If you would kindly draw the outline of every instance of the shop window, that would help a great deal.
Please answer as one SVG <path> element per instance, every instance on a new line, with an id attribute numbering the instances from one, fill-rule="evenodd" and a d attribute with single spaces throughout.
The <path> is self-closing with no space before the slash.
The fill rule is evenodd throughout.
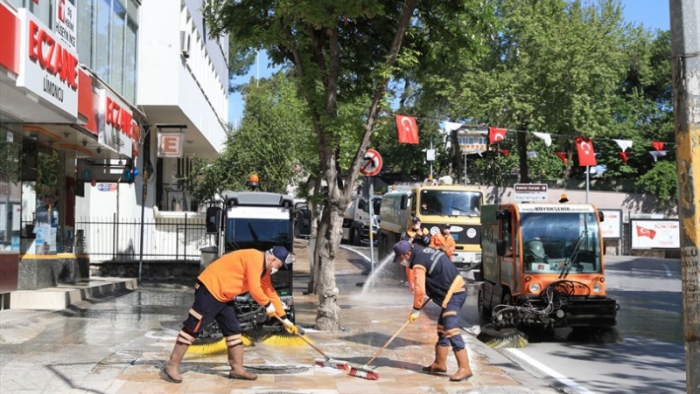
<path id="1" fill-rule="evenodd" d="M 22 205 L 21 196 L 21 154 L 20 135 L 21 125 L 16 123 L 3 123 L 0 119 L 0 250 L 19 252 L 20 246 L 21 214 Z"/>

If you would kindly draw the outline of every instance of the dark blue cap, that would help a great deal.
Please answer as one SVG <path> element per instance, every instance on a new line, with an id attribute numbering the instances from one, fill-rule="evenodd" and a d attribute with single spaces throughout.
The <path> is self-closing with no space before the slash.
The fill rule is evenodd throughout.
<path id="1" fill-rule="evenodd" d="M 282 268 L 286 270 L 292 265 L 295 260 L 295 254 L 288 252 L 286 248 L 282 246 L 274 246 L 271 251 L 274 257 L 280 260 L 283 264 Z"/>
<path id="2" fill-rule="evenodd" d="M 395 244 L 393 248 L 395 254 L 393 262 L 396 263 L 400 258 L 402 256 L 409 251 L 412 250 L 412 244 L 405 240 L 402 240 Z"/>

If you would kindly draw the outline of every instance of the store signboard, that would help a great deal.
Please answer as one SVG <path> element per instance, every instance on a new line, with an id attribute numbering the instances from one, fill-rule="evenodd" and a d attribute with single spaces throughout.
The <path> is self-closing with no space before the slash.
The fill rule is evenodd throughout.
<path id="1" fill-rule="evenodd" d="M 18 10 L 21 34 L 19 74 L 16 83 L 18 87 L 22 87 L 59 109 L 70 117 L 77 118 L 78 98 L 78 54 L 35 16 L 26 9 L 22 8 Z"/>
<path id="2" fill-rule="evenodd" d="M 98 125 L 98 142 L 113 151 L 129 158 L 132 158 L 132 143 L 133 115 L 129 107 L 113 93 L 107 89 L 100 89 Z"/>
<path id="3" fill-rule="evenodd" d="M 631 245 L 632 249 L 673 249 L 680 248 L 680 226 L 678 220 L 630 220 Z"/>
<path id="4" fill-rule="evenodd" d="M 622 236 L 622 221 L 623 217 L 622 210 L 616 209 L 598 209 L 603 215 L 604 220 L 600 224 L 601 228 L 601 232 L 604 239 L 620 239 Z"/>
<path id="5" fill-rule="evenodd" d="M 66 45 L 69 48 L 75 51 L 77 50 L 77 14 L 76 7 L 67 0 L 58 0 L 55 8 L 56 12 L 55 24 L 54 28 L 56 33 Z"/>

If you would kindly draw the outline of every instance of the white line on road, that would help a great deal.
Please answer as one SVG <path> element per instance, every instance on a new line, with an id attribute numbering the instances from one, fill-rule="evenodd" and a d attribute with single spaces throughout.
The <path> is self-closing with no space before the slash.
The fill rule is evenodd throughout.
<path id="1" fill-rule="evenodd" d="M 544 373 L 552 377 L 561 383 L 581 394 L 595 394 L 593 392 L 580 385 L 574 381 L 559 373 L 545 365 L 527 355 L 518 349 L 509 348 L 505 349 L 524 361 L 530 364 Z"/>

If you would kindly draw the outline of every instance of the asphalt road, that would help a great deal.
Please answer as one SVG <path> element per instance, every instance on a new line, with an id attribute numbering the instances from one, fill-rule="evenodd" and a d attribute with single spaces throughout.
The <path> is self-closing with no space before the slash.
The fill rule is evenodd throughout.
<path id="1" fill-rule="evenodd" d="M 619 305 L 617 329 L 622 342 L 605 344 L 567 341 L 568 329 L 557 330 L 554 337 L 544 338 L 532 338 L 528 347 L 520 349 L 500 349 L 496 350 L 539 378 L 548 380 L 551 385 L 565 392 L 586 394 L 593 393 L 686 393 L 686 386 L 681 284 L 680 277 L 680 260 L 643 258 L 623 256 L 607 256 L 606 261 L 606 276 L 608 296 L 617 300 Z M 469 298 L 460 316 L 463 327 L 470 332 L 478 332 L 479 319 L 476 307 L 476 294 L 478 283 L 469 283 Z M 369 257 L 369 246 L 344 246 Z"/>

